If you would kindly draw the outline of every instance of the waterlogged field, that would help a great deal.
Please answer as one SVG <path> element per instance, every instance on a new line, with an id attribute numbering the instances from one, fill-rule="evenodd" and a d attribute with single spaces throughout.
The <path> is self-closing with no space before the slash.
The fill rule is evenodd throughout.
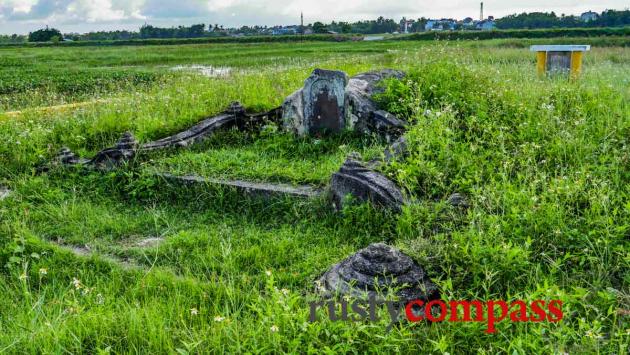
<path id="1" fill-rule="evenodd" d="M 574 83 L 561 78 L 541 79 L 535 76 L 535 56 L 513 40 L 472 42 L 421 42 L 246 44 L 73 48 L 0 48 L 0 280 L 0 353 L 133 352 L 151 353 L 282 352 L 573 353 L 627 353 L 630 340 L 630 241 L 630 152 L 630 48 L 596 47 L 586 54 L 582 78 Z M 157 172 L 324 186 L 349 152 L 359 151 L 366 160 L 380 157 L 386 145 L 377 139 L 346 134 L 337 137 L 296 138 L 269 127 L 258 133 L 225 132 L 195 147 L 152 154 L 114 172 L 100 173 L 55 169 L 43 174 L 36 171 L 64 145 L 86 157 L 115 142 L 123 131 L 132 131 L 141 142 L 161 138 L 219 112 L 236 99 L 252 112 L 276 108 L 316 67 L 345 70 L 350 76 L 370 69 L 397 68 L 410 73 L 403 82 L 390 82 L 380 104 L 412 123 L 406 135 L 410 156 L 382 170 L 415 199 L 400 215 L 389 215 L 361 205 L 336 214 L 324 199 L 262 201 L 245 198 L 229 190 L 175 186 L 153 176 Z M 377 322 L 331 322 L 322 310 L 318 322 L 309 323 L 309 301 L 313 299 L 315 281 L 328 267 L 371 243 L 383 241 L 396 246 L 420 263 L 439 286 L 445 300 L 562 300 L 562 322 L 498 322 L 496 334 L 485 334 L 486 323 L 404 323 L 390 328 L 390 317 L 383 308 Z M 468 195 L 472 207 L 462 215 L 442 201 L 455 191 Z M 598 38 L 571 41 L 597 45 Z M 563 43 L 554 38 L 535 43 Z"/>

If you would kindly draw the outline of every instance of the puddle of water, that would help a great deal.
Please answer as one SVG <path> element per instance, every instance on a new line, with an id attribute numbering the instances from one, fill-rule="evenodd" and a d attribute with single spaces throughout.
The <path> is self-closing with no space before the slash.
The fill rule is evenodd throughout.
<path id="1" fill-rule="evenodd" d="M 179 65 L 169 68 L 173 71 L 187 71 L 196 72 L 204 76 L 213 78 L 224 77 L 228 76 L 232 70 L 230 67 L 217 67 L 202 65 Z"/>

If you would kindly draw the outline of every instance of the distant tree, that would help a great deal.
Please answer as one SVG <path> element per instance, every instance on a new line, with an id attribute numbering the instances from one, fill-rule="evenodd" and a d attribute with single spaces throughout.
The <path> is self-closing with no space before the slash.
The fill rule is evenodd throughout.
<path id="1" fill-rule="evenodd" d="M 587 23 L 592 26 L 626 26 L 630 25 L 630 10 L 619 11 L 613 10 L 607 10 L 602 13 L 597 20 Z"/>
<path id="2" fill-rule="evenodd" d="M 11 35 L 0 35 L 0 43 L 23 43 L 27 41 L 27 37 L 22 35 L 13 34 Z"/>
<path id="3" fill-rule="evenodd" d="M 314 22 L 312 28 L 313 28 L 313 32 L 316 33 L 322 34 L 323 33 L 327 33 L 328 30 L 326 26 L 321 22 Z"/>
<path id="4" fill-rule="evenodd" d="M 509 15 L 499 19 L 495 22 L 498 29 L 506 29 L 527 28 L 531 29 L 540 28 L 546 28 L 559 27 L 560 23 L 560 19 L 556 16 L 554 12 L 549 13 L 537 12 L 531 13 L 523 13 L 516 15 Z"/>
<path id="5" fill-rule="evenodd" d="M 348 33 L 352 32 L 352 26 L 347 22 L 340 22 L 339 25 L 341 34 L 342 33 Z"/>
<path id="6" fill-rule="evenodd" d="M 421 18 L 414 22 L 412 27 L 412 31 L 415 32 L 419 32 L 424 31 L 426 24 L 428 21 L 429 20 L 424 17 L 421 17 Z"/>
<path id="7" fill-rule="evenodd" d="M 63 36 L 61 32 L 57 29 L 45 27 L 47 28 L 42 29 L 29 33 L 28 40 L 30 42 L 46 42 L 50 41 L 55 37 L 57 37 L 57 41 L 63 40 Z"/>
<path id="8" fill-rule="evenodd" d="M 546 28 L 563 27 L 567 28 L 574 27 L 618 27 L 630 25 L 630 10 L 616 11 L 618 10 L 608 10 L 601 13 L 597 19 L 593 21 L 584 21 L 575 16 L 567 16 L 563 15 L 559 17 L 553 12 L 549 13 L 538 12 L 515 14 L 506 16 L 496 20 L 496 26 L 500 29 Z"/>

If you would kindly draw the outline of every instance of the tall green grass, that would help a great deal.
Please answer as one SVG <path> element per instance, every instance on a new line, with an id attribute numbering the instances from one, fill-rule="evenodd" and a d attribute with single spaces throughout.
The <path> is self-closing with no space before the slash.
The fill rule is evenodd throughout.
<path id="1" fill-rule="evenodd" d="M 252 352 L 335 353 L 355 352 L 492 353 L 627 353 L 630 339 L 628 318 L 622 312 L 630 308 L 628 231 L 630 215 L 628 158 L 630 54 L 627 48 L 595 48 L 586 55 L 584 75 L 578 81 L 536 77 L 533 54 L 521 49 L 446 43 L 437 45 L 383 47 L 367 55 L 361 43 L 348 53 L 326 52 L 315 44 L 290 50 L 268 45 L 278 64 L 266 63 L 262 72 L 252 59 L 233 59 L 232 66 L 244 69 L 227 78 L 207 78 L 192 74 L 169 73 L 158 83 L 136 93 L 114 92 L 117 101 L 46 114 L 33 110 L 0 121 L 0 181 L 14 191 L 0 206 L 0 351 L 35 353 L 121 352 L 160 353 Z M 122 131 L 131 130 L 144 142 L 178 131 L 237 99 L 256 111 L 272 107 L 299 86 L 315 66 L 357 72 L 390 66 L 410 72 L 405 80 L 389 82 L 379 104 L 413 123 L 406 134 L 410 156 L 383 169 L 414 201 L 395 217 L 363 205 L 335 213 L 324 198 L 310 201 L 280 199 L 269 202 L 245 198 L 226 188 L 168 186 L 146 171 L 160 167 L 181 172 L 275 181 L 322 183 L 348 150 L 361 150 L 367 158 L 378 157 L 382 143 L 367 138 L 331 137 L 316 141 L 267 132 L 260 136 L 228 133 L 191 150 L 177 150 L 144 157 L 119 171 L 103 174 L 61 169 L 35 176 L 33 169 L 65 144 L 87 156 L 114 142 Z M 377 240 L 395 244 L 423 266 L 447 299 L 562 299 L 564 318 L 560 323 L 499 323 L 497 335 L 484 334 L 484 323 L 403 324 L 389 330 L 386 316 L 378 323 L 308 322 L 308 301 L 313 298 L 313 282 L 333 263 Z M 99 255 L 83 259 L 54 245 L 60 242 L 77 246 L 88 245 L 98 253 L 134 261 L 143 268 L 129 271 Z M 453 192 L 465 193 L 472 207 L 464 214 L 443 202 Z M 150 237 L 165 238 L 160 247 L 147 249 L 134 247 L 132 241 Z M 226 65 L 231 60 L 200 54 L 190 61 Z"/>

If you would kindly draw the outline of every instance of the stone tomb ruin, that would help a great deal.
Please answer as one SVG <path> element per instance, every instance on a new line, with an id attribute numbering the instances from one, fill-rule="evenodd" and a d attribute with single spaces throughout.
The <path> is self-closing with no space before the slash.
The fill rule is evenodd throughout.
<path id="1" fill-rule="evenodd" d="M 282 123 L 284 128 L 299 135 L 319 135 L 329 133 L 336 133 L 346 130 L 358 131 L 364 134 L 378 134 L 388 139 L 400 136 L 404 130 L 405 123 L 386 111 L 379 110 L 372 96 L 382 91 L 379 85 L 384 79 L 395 78 L 400 79 L 404 77 L 404 72 L 388 69 L 359 74 L 349 79 L 345 72 L 317 69 L 306 80 L 303 88 L 299 89 L 285 100 L 282 106 Z"/>
<path id="2" fill-rule="evenodd" d="M 278 195 L 302 198 L 314 198 L 327 193 L 335 207 L 340 211 L 348 200 L 348 196 L 359 202 L 369 202 L 378 207 L 399 213 L 407 200 L 397 185 L 373 167 L 383 164 L 387 164 L 407 156 L 407 144 L 402 135 L 405 129 L 405 122 L 378 107 L 372 97 L 382 89 L 379 85 L 384 79 L 405 77 L 403 72 L 388 69 L 359 74 L 350 78 L 341 71 L 317 69 L 306 79 L 303 87 L 286 98 L 282 106 L 263 113 L 249 114 L 238 102 L 232 103 L 223 113 L 204 119 L 188 129 L 168 137 L 140 145 L 131 133 L 126 132 L 114 146 L 102 150 L 90 159 L 80 157 L 65 147 L 61 150 L 52 165 L 85 167 L 100 170 L 110 170 L 131 161 L 141 152 L 172 148 L 185 148 L 223 130 L 235 127 L 241 130 L 257 129 L 268 123 L 274 123 L 288 131 L 300 135 L 322 136 L 349 130 L 382 137 L 393 144 L 384 151 L 385 161 L 363 163 L 359 155 L 354 153 L 349 156 L 337 172 L 332 175 L 327 191 L 308 186 L 258 183 L 237 180 L 233 181 L 193 176 L 177 176 L 166 173 L 157 175 L 165 181 L 186 185 L 195 184 L 210 184 L 230 187 L 243 194 L 261 196 L 265 198 Z M 316 283 L 318 292 L 325 297 L 344 296 L 367 297 L 380 297 L 381 293 L 391 288 L 400 301 L 417 300 L 431 301 L 440 298 L 438 288 L 427 276 L 422 267 L 398 250 L 386 244 L 373 244 L 331 267 Z M 463 195 L 453 194 L 447 203 L 467 209 L 468 203 Z"/>
<path id="3" fill-rule="evenodd" d="M 102 150 L 89 159 L 79 157 L 66 147 L 62 148 L 52 165 L 91 167 L 100 170 L 108 170 L 130 161 L 140 152 L 179 147 L 187 147 L 223 130 L 234 127 L 242 130 L 255 129 L 272 122 L 295 134 L 320 136 L 349 130 L 367 134 L 375 134 L 390 140 L 400 137 L 404 132 L 405 122 L 380 109 L 371 97 L 381 90 L 379 85 L 384 79 L 405 77 L 403 72 L 388 69 L 360 74 L 351 78 L 341 71 L 317 69 L 306 80 L 303 87 L 285 99 L 282 106 L 263 113 L 249 114 L 240 103 L 234 102 L 221 114 L 207 118 L 186 130 L 165 138 L 143 144 L 139 144 L 130 132 L 126 132 L 114 146 Z M 331 178 L 330 195 L 336 208 L 341 210 L 349 193 L 357 202 L 370 202 L 377 206 L 399 212 L 406 199 L 396 184 L 377 171 L 363 164 L 358 155 L 353 154 Z M 165 180 L 188 185 L 197 183 L 227 186 L 249 195 L 270 196 L 284 195 L 309 198 L 320 196 L 324 191 L 308 186 L 291 187 L 287 185 L 258 183 L 186 176 L 180 177 L 167 174 L 159 174 Z M 387 149 L 388 161 L 391 153 L 400 149 Z"/>

